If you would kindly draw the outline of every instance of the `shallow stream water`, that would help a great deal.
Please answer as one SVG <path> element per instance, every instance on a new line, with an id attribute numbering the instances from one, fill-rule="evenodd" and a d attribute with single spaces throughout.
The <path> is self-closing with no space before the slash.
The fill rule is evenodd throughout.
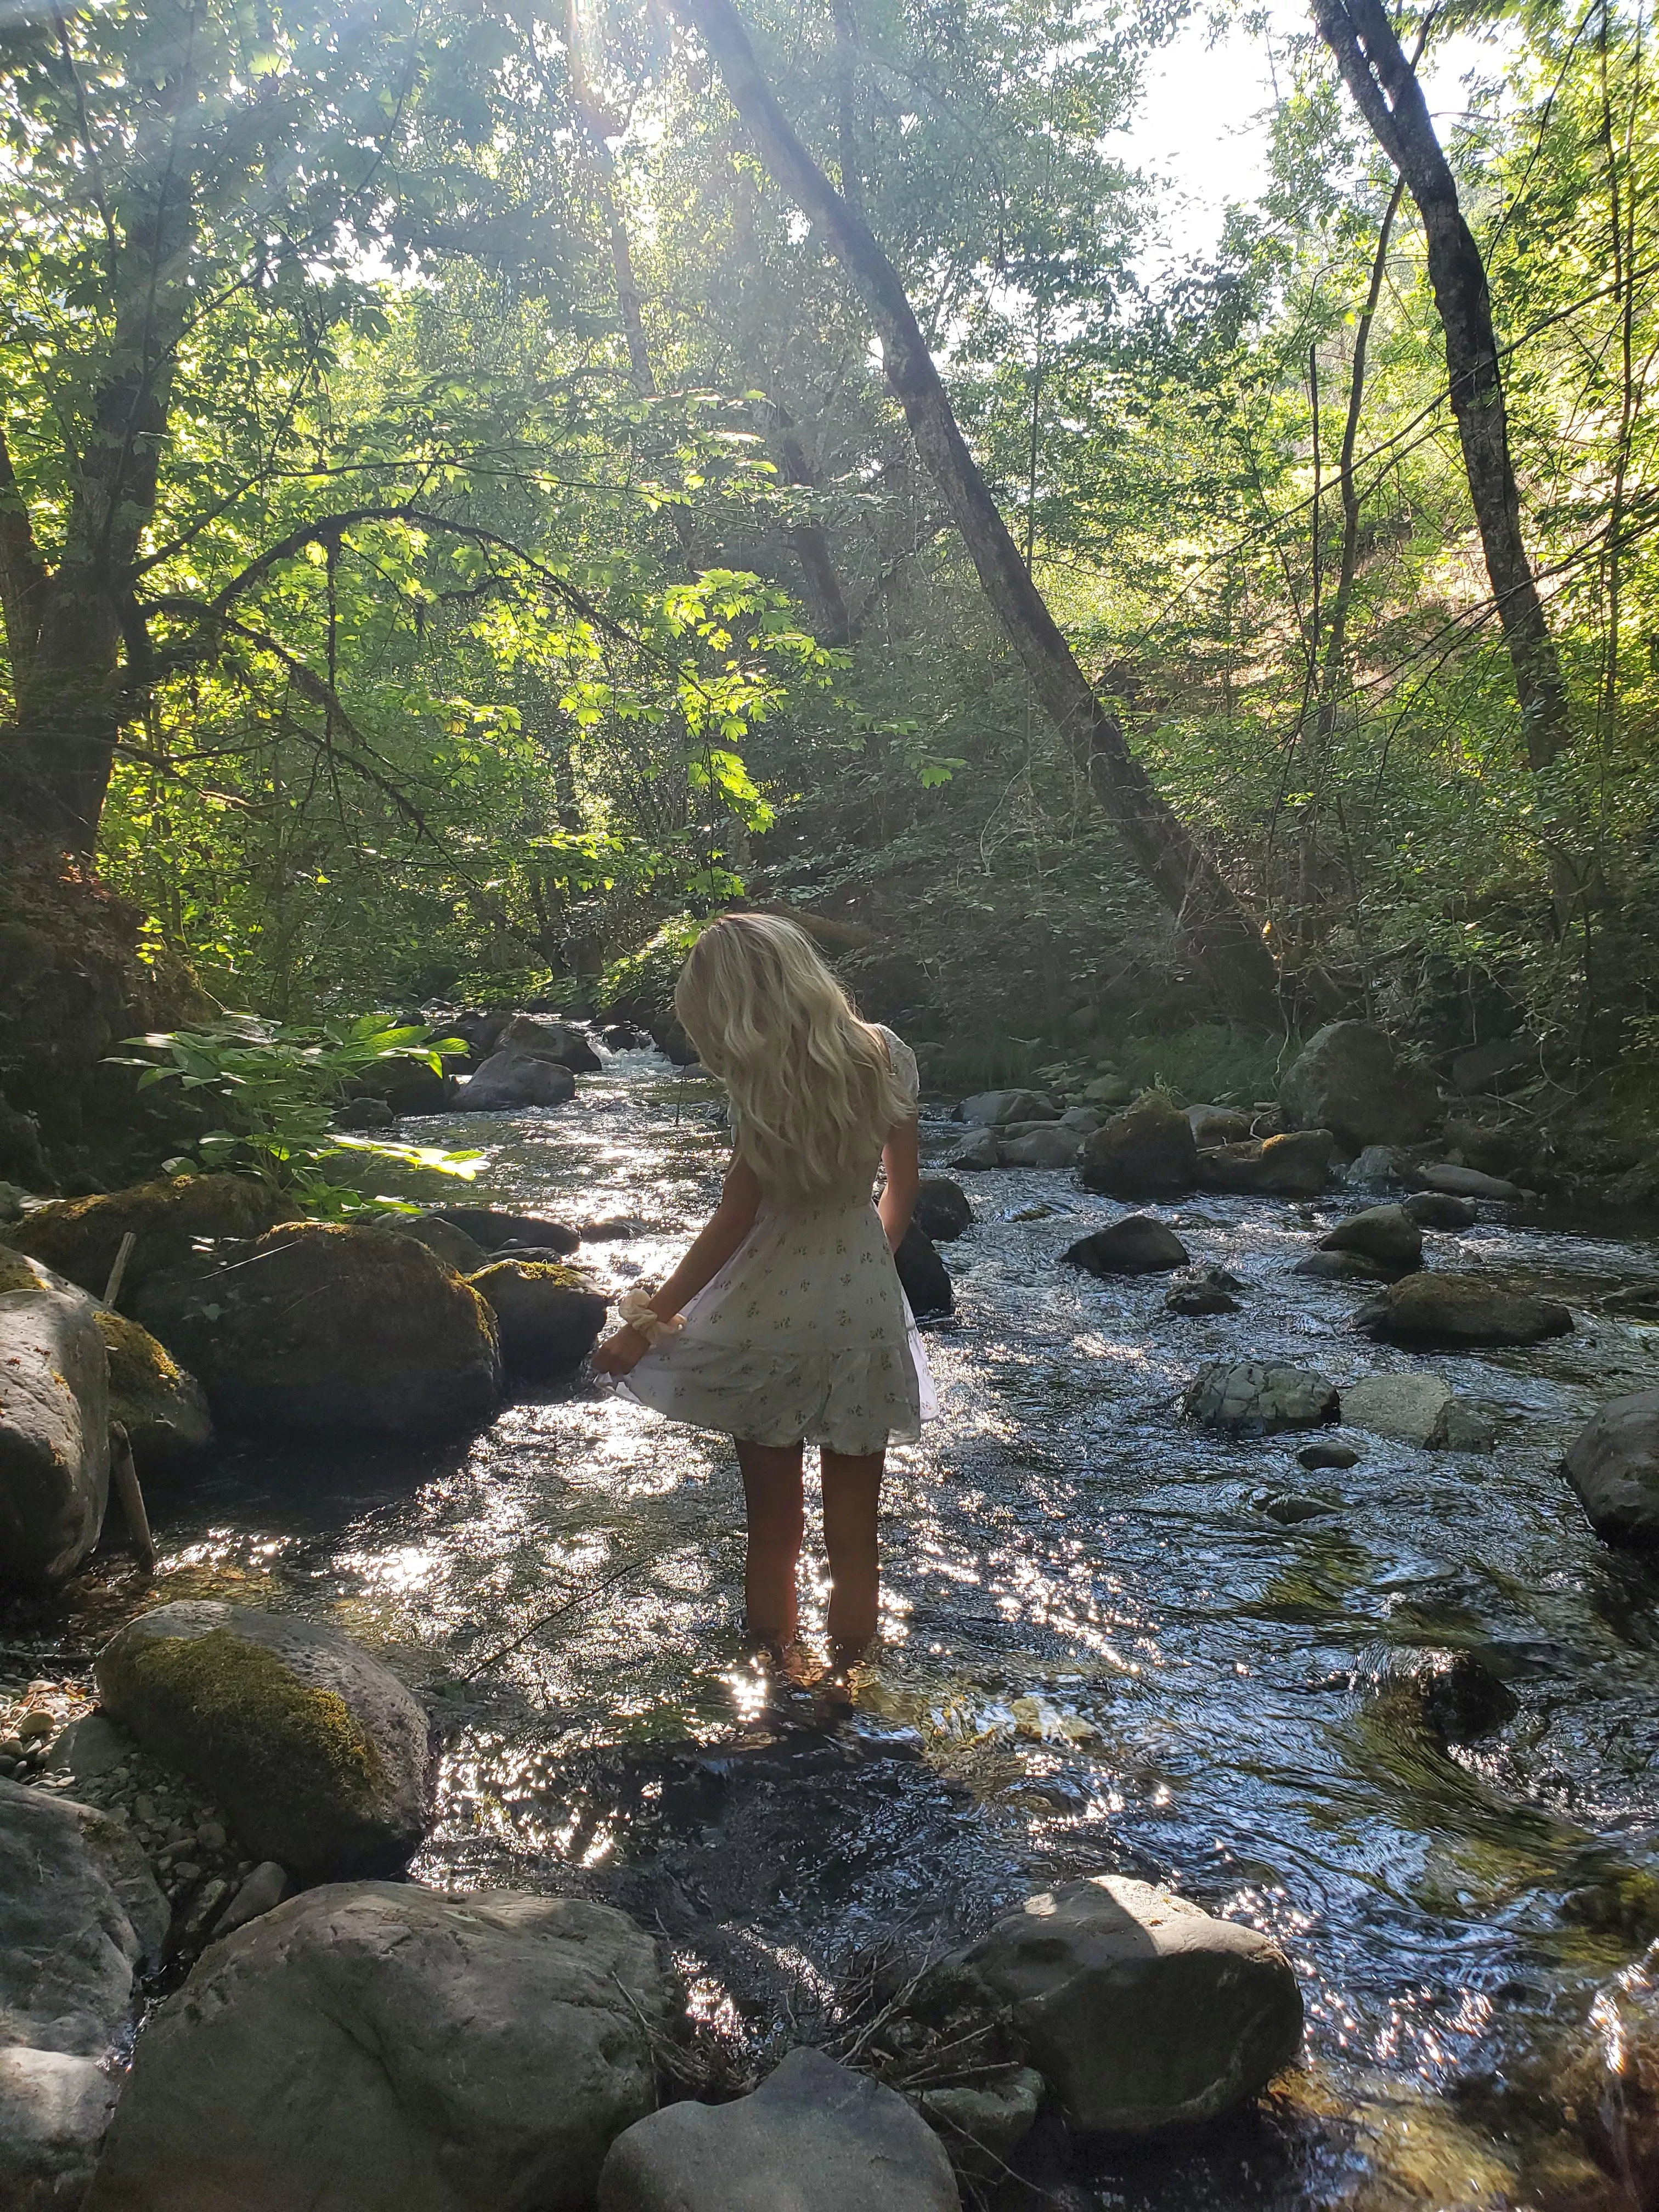
<path id="1" fill-rule="evenodd" d="M 849 1990 L 876 1961 L 919 1958 L 971 1935 L 1035 1886 L 1109 1869 L 1159 1880 L 1279 1937 L 1305 1980 L 1304 2069 L 1255 2118 L 1182 2145 L 1053 2164 L 1057 2203 L 1107 2207 L 1600 2207 L 1636 2203 L 1589 2162 L 1561 2085 L 1596 2040 L 1594 1993 L 1659 1934 L 1659 1579 L 1598 1543 L 1556 1469 L 1564 1445 L 1601 1400 L 1659 1382 L 1659 1330 L 1607 1293 L 1659 1283 L 1659 1245 L 1498 1218 L 1428 1242 L 1428 1264 L 1500 1267 L 1570 1301 L 1575 1334 L 1530 1351 L 1422 1360 L 1372 1346 L 1349 1326 L 1360 1290 L 1291 1273 L 1319 1225 L 1358 1202 L 1200 1199 L 1152 1211 L 1249 1285 L 1236 1316 L 1173 1318 L 1157 1276 L 1104 1285 L 1055 1263 L 1067 1243 L 1131 1209 L 1081 1194 L 1070 1173 L 1010 1170 L 964 1178 L 978 1220 L 947 1252 L 958 1310 L 926 1334 L 943 1409 L 921 1445 L 895 1451 L 884 1501 L 885 1640 L 847 1729 L 780 1712 L 739 1645 L 742 1503 L 730 1445 L 672 1425 L 586 1382 L 517 1399 L 471 1443 L 227 1451 L 205 1478 L 149 1498 L 163 1558 L 155 1594 L 242 1595 L 331 1619 L 385 1654 L 450 1716 L 437 1826 L 413 1874 L 437 1884 L 576 1887 L 627 1906 L 663 1937 L 710 2033 L 750 2063 L 844 2029 Z M 469 1197 L 569 1219 L 637 1214 L 647 1237 L 585 1247 L 580 1261 L 612 1289 L 663 1273 L 714 1197 L 724 1151 L 717 1106 L 646 1054 L 617 1055 L 564 1109 L 408 1124 L 418 1142 L 478 1145 L 485 1154 Z M 1181 1386 L 1206 1360 L 1245 1355 L 1315 1367 L 1333 1379 L 1429 1364 L 1497 1417 L 1495 1454 L 1436 1453 L 1344 1432 L 1364 1458 L 1341 1474 L 1304 1473 L 1295 1437 L 1232 1443 L 1193 1431 L 1176 1410 Z M 1401 1686 L 1405 1653 L 1474 1651 L 1513 1694 L 1513 1714 L 1474 1745 L 1448 1746 Z M 134 1595 L 117 1568 L 82 1580 L 65 1635 L 71 1650 Z M 926 1121 L 923 1152 L 938 1158 L 959 1131 Z M 807 1620 L 822 1628 L 822 1566 L 813 1565 Z"/>

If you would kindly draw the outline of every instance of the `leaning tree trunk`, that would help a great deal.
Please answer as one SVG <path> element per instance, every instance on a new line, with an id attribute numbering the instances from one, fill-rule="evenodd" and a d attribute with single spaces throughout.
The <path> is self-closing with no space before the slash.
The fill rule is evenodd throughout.
<path id="1" fill-rule="evenodd" d="M 1380 0 L 1312 0 L 1314 18 L 1366 121 L 1410 190 L 1424 223 L 1429 271 L 1444 331 L 1449 393 L 1494 599 L 1512 662 L 1528 761 L 1534 770 L 1547 767 L 1571 739 L 1567 703 L 1556 653 L 1522 538 L 1518 492 L 1509 446 L 1505 404 L 1486 276 L 1478 246 L 1462 215 L 1452 173 L 1434 131 L 1419 81 Z"/>
<path id="2" fill-rule="evenodd" d="M 1231 1010 L 1269 1026 L 1279 1022 L 1275 966 L 1263 936 L 1215 864 L 1159 795 L 1130 750 L 1121 725 L 1096 696 L 1030 576 L 965 442 L 901 280 L 869 228 L 835 190 L 793 130 L 755 56 L 745 28 L 729 0 L 682 0 L 682 7 L 720 67 L 726 88 L 773 174 L 822 231 L 865 303 L 881 343 L 886 377 L 979 574 L 983 589 L 1048 713 L 1141 872 L 1176 919 L 1184 938 Z"/>

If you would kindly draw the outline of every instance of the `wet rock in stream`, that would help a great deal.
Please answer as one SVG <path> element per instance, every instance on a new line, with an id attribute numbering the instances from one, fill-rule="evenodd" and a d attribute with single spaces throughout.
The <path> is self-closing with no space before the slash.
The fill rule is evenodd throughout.
<path id="1" fill-rule="evenodd" d="M 1099 1277 L 1166 1273 L 1188 1267 L 1191 1255 L 1174 1231 L 1151 1217 L 1133 1214 L 1074 1243 L 1061 1254 L 1062 1261 Z"/>
<path id="2" fill-rule="evenodd" d="M 1619 1397 L 1601 1407 L 1573 1443 L 1563 1462 L 1563 1474 L 1578 1497 L 1593 1527 L 1605 1538 L 1644 1547 L 1659 1547 L 1659 1389 Z"/>
<path id="3" fill-rule="evenodd" d="M 1345 1218 L 1320 1240 L 1320 1249 L 1329 1252 L 1355 1253 L 1395 1273 L 1413 1271 L 1422 1265 L 1423 1239 L 1420 1225 L 1398 1205 L 1368 1207 Z"/>
<path id="4" fill-rule="evenodd" d="M 1182 1413 L 1197 1423 L 1243 1435 L 1260 1435 L 1320 1425 L 1336 1418 L 1339 1395 L 1333 1383 L 1316 1372 L 1284 1364 L 1239 1360 L 1216 1362 L 1204 1368 L 1186 1389 L 1182 1402 Z"/>
<path id="5" fill-rule="evenodd" d="M 1152 1095 L 1109 1120 L 1084 1140 L 1080 1173 L 1085 1189 L 1122 1200 L 1179 1196 L 1193 1189 L 1196 1184 L 1198 1156 L 1191 1124 L 1184 1115 L 1165 1098 Z"/>
<path id="6" fill-rule="evenodd" d="M 46 1589 L 64 1580 L 89 1553 L 101 1530 L 107 1503 L 111 1465 L 108 1363 L 94 1306 L 83 1292 L 47 1278 L 29 1261 L 0 1251 L 0 1370 L 6 1381 L 0 1403 L 0 1586 Z"/>
<path id="7" fill-rule="evenodd" d="M 923 1176 L 919 1182 L 914 1219 L 925 1234 L 935 1243 L 956 1240 L 972 1226 L 975 1219 L 970 1202 L 960 1186 L 946 1176 Z"/>
<path id="8" fill-rule="evenodd" d="M 1462 1348 L 1530 1345 L 1571 1332 L 1574 1325 L 1570 1310 L 1559 1303 L 1509 1289 L 1501 1283 L 1477 1274 L 1425 1273 L 1411 1275 L 1392 1287 L 1385 1298 L 1366 1308 L 1355 1316 L 1356 1324 L 1380 1340 L 1413 1348 Z"/>
<path id="9" fill-rule="evenodd" d="M 590 1352 L 604 1325 L 608 1302 L 590 1279 L 566 1264 L 538 1262 L 505 1255 L 472 1274 L 469 1281 L 486 1299 L 495 1316 L 504 1365 L 508 1373 L 535 1379 L 573 1370 Z"/>

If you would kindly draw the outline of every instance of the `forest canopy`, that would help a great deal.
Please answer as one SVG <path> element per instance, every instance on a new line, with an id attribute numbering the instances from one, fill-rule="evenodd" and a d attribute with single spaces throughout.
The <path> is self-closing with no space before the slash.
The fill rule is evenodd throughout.
<path id="1" fill-rule="evenodd" d="M 1444 1045 L 1528 1029 L 1565 1066 L 1604 1064 L 1651 1039 L 1659 592 L 1649 382 L 1658 336 L 1651 26 L 1613 0 L 1388 14 L 1373 0 L 1320 0 L 1304 26 L 1277 21 L 1268 186 L 1231 209 L 1216 251 L 1153 268 L 1160 192 L 1115 150 L 1182 10 L 1032 0 L 610 6 L 129 0 L 8 10 L 0 40 L 0 599 L 6 781 L 19 830 L 131 901 L 149 957 L 183 960 L 218 1003 L 292 1019 L 532 990 L 580 1005 L 665 927 L 747 898 L 842 923 L 866 1000 L 963 1061 L 1139 1023 L 1314 1020 L 1365 1010 Z M 1474 56 L 1457 114 L 1431 113 L 1419 86 L 1449 39 Z"/>

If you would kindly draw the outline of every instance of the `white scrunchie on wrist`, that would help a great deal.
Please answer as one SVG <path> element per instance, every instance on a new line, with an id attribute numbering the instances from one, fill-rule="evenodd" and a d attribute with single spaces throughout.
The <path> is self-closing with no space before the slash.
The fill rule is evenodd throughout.
<path id="1" fill-rule="evenodd" d="M 623 1323 L 645 1338 L 648 1346 L 653 1347 L 662 1340 L 678 1334 L 684 1328 L 684 1316 L 679 1315 L 665 1321 L 657 1314 L 650 1304 L 649 1294 L 636 1288 L 627 1292 L 617 1301 L 617 1312 Z"/>

